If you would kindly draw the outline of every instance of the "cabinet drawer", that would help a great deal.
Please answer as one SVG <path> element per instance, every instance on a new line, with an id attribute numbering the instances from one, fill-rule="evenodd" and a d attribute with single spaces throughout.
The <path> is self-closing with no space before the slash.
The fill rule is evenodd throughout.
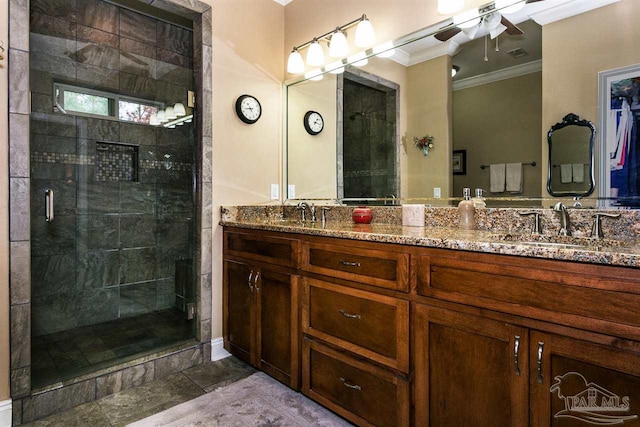
<path id="1" fill-rule="evenodd" d="M 479 256 L 475 253 L 471 260 L 461 260 L 445 257 L 419 256 L 418 261 L 418 293 L 423 295 L 562 324 L 569 326 L 611 334 L 622 332 L 630 338 L 640 339 L 640 280 L 632 276 L 634 272 L 628 269 L 531 259 L 500 256 Z"/>
<path id="2" fill-rule="evenodd" d="M 296 268 L 298 264 L 299 246 L 300 241 L 293 239 L 273 236 L 258 232 L 254 232 L 224 231 L 224 252 L 225 256 L 239 257 L 284 266 Z"/>
<path id="3" fill-rule="evenodd" d="M 306 395 L 358 425 L 393 426 L 407 426 L 409 417 L 409 386 L 407 381 L 393 373 L 363 361 L 357 360 L 312 340 L 305 339 L 303 345 L 303 391 Z"/>
<path id="4" fill-rule="evenodd" d="M 364 283 L 390 289 L 408 291 L 409 254 L 383 250 L 379 250 L 380 246 L 373 244 L 369 247 L 354 247 L 305 242 L 303 246 L 302 261 L 302 268 L 310 272 Z"/>
<path id="5" fill-rule="evenodd" d="M 305 333 L 404 372 L 408 372 L 409 364 L 409 324 L 408 320 L 409 306 L 408 301 L 350 288 L 310 278 L 303 278 L 303 311 L 302 315 L 303 329 Z"/>

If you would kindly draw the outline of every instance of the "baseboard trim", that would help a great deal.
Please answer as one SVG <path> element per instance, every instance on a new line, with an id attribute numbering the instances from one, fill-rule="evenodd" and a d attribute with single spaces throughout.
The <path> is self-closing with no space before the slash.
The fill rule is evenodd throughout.
<path id="1" fill-rule="evenodd" d="M 12 423 L 12 399 L 7 399 L 9 400 L 0 401 L 0 427 L 11 427 Z"/>
<path id="2" fill-rule="evenodd" d="M 224 342 L 222 337 L 211 339 L 211 360 L 214 361 L 220 360 L 230 356 L 232 355 L 224 349 Z"/>

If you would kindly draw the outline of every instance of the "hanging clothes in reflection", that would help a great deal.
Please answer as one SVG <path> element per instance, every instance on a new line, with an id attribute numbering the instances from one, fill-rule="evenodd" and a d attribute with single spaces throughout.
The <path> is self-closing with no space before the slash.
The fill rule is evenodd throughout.
<path id="1" fill-rule="evenodd" d="M 617 81 L 611 85 L 611 103 L 607 126 L 607 133 L 606 137 L 610 161 L 611 191 L 610 197 L 618 197 L 617 204 L 623 206 L 636 206 L 640 205 L 638 198 L 640 187 L 640 147 L 638 139 L 638 128 L 640 124 L 640 104 L 637 99 L 640 91 L 640 78 L 633 78 Z"/>

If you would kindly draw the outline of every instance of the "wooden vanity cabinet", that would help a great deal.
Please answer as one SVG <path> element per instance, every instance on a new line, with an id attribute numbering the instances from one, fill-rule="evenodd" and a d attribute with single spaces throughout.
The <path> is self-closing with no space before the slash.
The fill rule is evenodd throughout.
<path id="1" fill-rule="evenodd" d="M 607 425 L 640 426 L 640 355 L 609 346 L 537 331 L 532 331 L 530 335 L 530 399 L 531 427 L 564 426 Z M 617 340 L 612 338 L 612 344 Z"/>
<path id="2" fill-rule="evenodd" d="M 428 306 L 416 303 L 412 315 L 412 325 L 415 329 L 413 346 L 415 377 L 414 388 L 414 414 L 416 426 L 485 426 L 500 427 L 526 426 L 528 422 L 528 330 L 524 328 L 479 317 Z"/>
<path id="3" fill-rule="evenodd" d="M 470 254 L 457 258 L 455 253 L 442 251 L 422 251 L 417 260 L 417 293 L 429 297 L 419 299 L 412 308 L 412 351 L 415 379 L 414 384 L 415 424 L 435 426 L 464 425 L 487 426 L 569 426 L 600 425 L 640 425 L 640 345 L 637 341 L 638 331 L 637 299 L 640 292 L 640 278 L 633 269 L 483 254 Z"/>
<path id="4" fill-rule="evenodd" d="M 224 348 L 232 354 L 295 389 L 299 388 L 299 299 L 298 290 L 299 276 L 289 269 L 243 259 L 243 253 L 235 253 L 236 257 L 228 257 L 225 251 L 223 279 Z M 250 241 L 252 237 L 266 248 L 268 247 L 261 235 L 238 237 L 236 233 L 225 232 L 225 242 L 235 239 Z M 288 246 L 294 250 L 297 246 L 297 242 L 290 239 L 275 240 L 279 246 Z M 252 251 L 247 258 L 266 257 L 264 253 L 276 253 L 267 251 Z M 296 260 L 278 248 L 278 255 L 284 254 L 284 259 Z"/>

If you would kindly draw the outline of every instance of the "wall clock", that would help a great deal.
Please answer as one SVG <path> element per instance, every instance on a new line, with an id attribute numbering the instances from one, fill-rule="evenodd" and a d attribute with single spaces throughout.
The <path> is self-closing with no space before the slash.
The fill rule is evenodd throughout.
<path id="1" fill-rule="evenodd" d="M 304 126 L 306 131 L 311 135 L 316 135 L 322 132 L 324 125 L 324 121 L 322 116 L 320 113 L 313 111 L 308 111 L 304 117 Z"/>
<path id="2" fill-rule="evenodd" d="M 237 114 L 241 121 L 248 124 L 252 124 L 256 123 L 261 116 L 261 104 L 254 96 L 244 94 L 237 98 L 235 105 L 235 109 Z"/>

